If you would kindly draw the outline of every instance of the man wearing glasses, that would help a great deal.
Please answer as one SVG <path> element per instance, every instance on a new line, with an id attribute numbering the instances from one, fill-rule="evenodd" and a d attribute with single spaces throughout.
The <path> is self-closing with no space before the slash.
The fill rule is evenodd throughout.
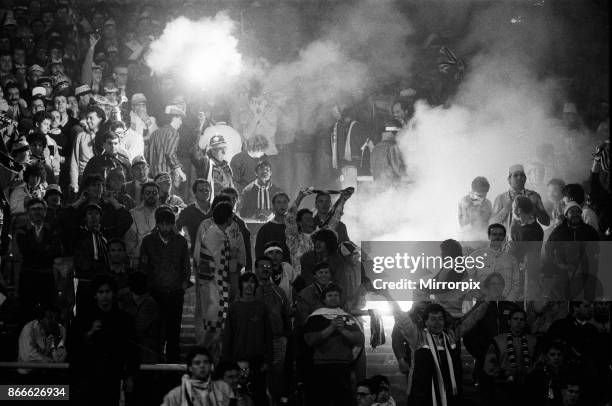
<path id="1" fill-rule="evenodd" d="M 360 381 L 357 385 L 355 394 L 356 400 L 356 406 L 372 406 L 376 398 L 374 386 L 372 381 L 365 379 L 367 380 Z"/>

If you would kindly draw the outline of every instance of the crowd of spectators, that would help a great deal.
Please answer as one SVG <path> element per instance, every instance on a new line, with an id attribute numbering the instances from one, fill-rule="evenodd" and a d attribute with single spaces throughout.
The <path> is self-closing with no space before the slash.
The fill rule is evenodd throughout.
<path id="1" fill-rule="evenodd" d="M 68 371 L 20 368 L 16 377 L 4 372 L 0 376 L 22 383 L 70 383 L 70 397 L 79 405 L 182 405 L 394 405 L 389 378 L 377 374 L 367 379 L 363 309 L 367 292 L 374 292 L 358 249 L 342 219 L 343 210 L 359 187 L 398 188 L 411 177 L 396 138 L 410 123 L 419 93 L 411 88 L 396 91 L 376 118 L 361 115 L 358 105 L 338 101 L 316 148 L 307 156 L 297 141 L 290 149 L 270 145 L 270 126 L 263 126 L 246 138 L 244 129 L 263 118 L 254 113 L 242 118 L 231 102 L 208 106 L 183 94 L 172 77 L 153 77 L 143 58 L 152 39 L 164 28 L 159 11 L 147 4 L 81 4 L 67 0 L 0 1 L 0 195 L 1 263 L 0 284 L 0 353 L 3 361 L 69 363 Z M 394 305 L 393 349 L 405 381 L 410 405 L 459 405 L 463 400 L 462 347 L 475 359 L 472 384 L 482 404 L 603 405 L 610 402 L 610 306 L 598 277 L 601 240 L 610 240 L 609 133 L 608 103 L 603 101 L 585 124 L 574 102 L 565 103 L 561 116 L 570 137 L 577 137 L 593 151 L 592 168 L 584 168 L 582 183 L 568 183 L 557 177 L 547 144 L 536 151 L 539 161 L 527 168 L 520 162 L 508 169 L 508 190 L 489 201 L 490 179 L 475 177 L 469 193 L 458 202 L 458 228 L 475 239 L 488 237 L 489 245 L 475 250 L 450 239 L 440 245 L 443 255 L 486 255 L 486 266 L 474 274 L 443 271 L 435 277 L 441 281 L 480 280 L 484 288 L 460 297 L 451 292 L 423 292 L 408 313 Z M 186 297 L 195 297 L 195 348 L 184 349 L 181 324 Z M 140 372 L 140 364 L 185 364 L 188 372 L 178 381 Z M 255 112 L 263 96 L 253 85 L 247 106 Z M 314 196 L 314 209 L 301 205 Z"/>

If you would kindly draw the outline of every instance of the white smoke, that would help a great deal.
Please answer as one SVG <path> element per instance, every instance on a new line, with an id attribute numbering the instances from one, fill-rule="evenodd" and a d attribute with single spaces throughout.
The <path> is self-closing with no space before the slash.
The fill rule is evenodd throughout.
<path id="1" fill-rule="evenodd" d="M 545 182 L 554 177 L 561 177 L 567 182 L 581 182 L 588 174 L 588 153 L 574 150 L 574 145 L 555 115 L 561 92 L 556 78 L 541 78 L 538 73 L 539 64 L 515 47 L 499 46 L 500 42 L 493 42 L 468 63 L 469 72 L 448 107 L 432 107 L 422 101 L 418 103 L 412 125 L 397 137 L 414 183 L 381 192 L 362 191 L 346 206 L 344 218 L 353 240 L 440 240 L 450 238 L 482 239 L 486 237 L 460 234 L 457 216 L 459 199 L 469 192 L 472 179 L 484 175 L 492 186 L 487 197 L 493 202 L 496 196 L 508 189 L 508 168 L 514 164 L 523 164 L 528 172 L 527 188 L 538 188 L 529 177 L 529 167 L 537 158 L 536 149 L 544 143 L 552 144 L 559 165 L 547 172 Z M 549 41 L 536 40 L 540 47 L 535 53 L 547 53 Z M 546 32 L 546 23 L 538 29 Z"/>
<path id="2" fill-rule="evenodd" d="M 204 18 L 198 21 L 193 21 L 185 17 L 180 17 L 168 23 L 161 36 L 152 43 L 150 52 L 146 55 L 146 62 L 155 74 L 159 75 L 170 74 L 179 79 L 184 85 L 211 93 L 219 93 L 235 82 L 242 67 L 242 58 L 237 49 L 238 40 L 234 37 L 235 23 L 226 13 L 220 12 L 216 16 Z"/>

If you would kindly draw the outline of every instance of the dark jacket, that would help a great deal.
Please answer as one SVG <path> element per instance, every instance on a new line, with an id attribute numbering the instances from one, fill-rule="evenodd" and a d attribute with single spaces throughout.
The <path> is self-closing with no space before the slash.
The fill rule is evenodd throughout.
<path id="1" fill-rule="evenodd" d="M 122 168 L 127 181 L 131 181 L 132 177 L 131 169 L 131 165 L 128 158 L 119 153 L 115 156 L 104 153 L 100 155 L 92 157 L 87 164 L 84 169 L 82 177 L 83 179 L 92 174 L 100 174 L 105 180 L 109 172 L 113 169 L 118 168 Z"/>
<path id="2" fill-rule="evenodd" d="M 229 305 L 228 313 L 223 333 L 223 342 L 222 347 L 224 360 L 246 360 L 260 362 L 267 362 L 270 366 L 272 359 L 272 340 L 273 336 L 269 314 L 266 305 L 261 301 L 257 300 L 248 302 L 237 300 Z"/>
<path id="3" fill-rule="evenodd" d="M 183 236 L 177 233 L 171 233 L 166 244 L 161 239 L 157 228 L 145 236 L 141 245 L 139 266 L 141 271 L 147 275 L 149 283 L 149 287 L 152 292 L 176 292 L 182 290 L 184 282 L 188 282 L 191 274 L 190 262 L 190 258 L 187 241 Z"/>
<path id="4" fill-rule="evenodd" d="M 28 224 L 19 229 L 15 232 L 15 236 L 20 253 L 22 257 L 22 269 L 36 270 L 51 269 L 53 266 L 54 259 L 62 255 L 61 242 L 57 229 L 53 229 L 49 224 L 44 223 L 39 237 L 36 236 L 35 229 L 32 224 Z"/>
<path id="5" fill-rule="evenodd" d="M 286 237 L 285 233 L 286 225 L 269 221 L 262 226 L 258 231 L 256 236 L 255 251 L 255 257 L 257 258 L 264 255 L 264 250 L 265 244 L 271 241 L 276 241 L 280 243 L 283 250 L 283 261 L 291 263 L 290 254 L 289 250 L 286 244 Z"/>
<path id="6" fill-rule="evenodd" d="M 597 231 L 589 225 L 582 223 L 576 228 L 569 227 L 566 220 L 555 228 L 549 238 L 545 247 L 546 261 L 554 266 L 563 265 L 571 265 L 576 274 L 597 274 L 597 260 L 599 252 L 599 237 Z"/>
<path id="7" fill-rule="evenodd" d="M 483 360 L 490 345 L 494 337 L 507 331 L 508 327 L 508 321 L 511 311 L 517 307 L 513 302 L 503 301 L 491 301 L 484 315 L 468 333 L 463 337 L 465 346 L 469 353 L 477 359 Z"/>
<path id="8" fill-rule="evenodd" d="M 259 186 L 256 179 L 245 187 L 242 193 L 242 206 L 240 210 L 240 215 L 245 218 L 255 218 L 264 211 L 258 208 L 258 198 Z M 272 208 L 271 198 L 277 193 L 282 192 L 281 188 L 271 183 L 268 188 L 268 192 L 270 200 L 270 211 Z"/>
<path id="9" fill-rule="evenodd" d="M 242 192 L 245 187 L 256 178 L 255 169 L 258 164 L 268 160 L 268 158 L 265 154 L 259 158 L 252 158 L 246 151 L 242 151 L 233 157 L 230 162 L 230 167 L 232 171 L 234 184 L 238 192 Z"/>

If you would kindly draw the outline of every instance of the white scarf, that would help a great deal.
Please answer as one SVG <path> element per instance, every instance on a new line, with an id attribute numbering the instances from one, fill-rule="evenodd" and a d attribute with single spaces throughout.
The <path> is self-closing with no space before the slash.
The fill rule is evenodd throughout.
<path id="1" fill-rule="evenodd" d="M 186 374 L 182 376 L 181 389 L 181 401 L 180 406 L 220 406 L 213 389 L 211 380 L 204 382 L 192 379 Z M 199 393 L 199 396 L 194 396 L 195 393 Z"/>
<path id="2" fill-rule="evenodd" d="M 447 406 L 446 390 L 445 388 L 444 381 L 438 357 L 439 356 L 436 343 L 431 333 L 426 329 L 424 329 L 425 336 L 427 341 L 427 346 L 424 346 L 424 348 L 428 347 L 432 355 L 436 369 L 438 385 L 438 391 L 440 395 L 442 406 Z M 453 396 L 457 394 L 457 384 L 455 378 L 453 363 L 448 342 L 448 338 L 447 334 L 443 332 L 442 335 L 443 339 L 444 349 L 446 355 L 449 368 Z M 435 382 L 432 377 L 431 391 L 432 395 L 432 402 L 433 406 L 437 406 Z"/>
<path id="3" fill-rule="evenodd" d="M 257 209 L 262 210 L 270 210 L 271 206 L 271 202 L 270 193 L 271 181 L 266 185 L 260 185 L 256 180 L 255 184 L 257 188 Z"/>
<path id="4" fill-rule="evenodd" d="M 336 122 L 333 128 L 331 144 L 332 152 L 332 168 L 337 170 L 338 166 L 338 158 L 337 154 L 338 148 L 337 142 L 338 144 L 338 128 L 339 122 Z M 350 162 L 352 157 L 352 153 L 350 144 L 351 138 L 351 134 L 353 126 L 358 122 L 352 121 L 347 132 L 347 136 L 345 141 L 344 160 Z"/>

